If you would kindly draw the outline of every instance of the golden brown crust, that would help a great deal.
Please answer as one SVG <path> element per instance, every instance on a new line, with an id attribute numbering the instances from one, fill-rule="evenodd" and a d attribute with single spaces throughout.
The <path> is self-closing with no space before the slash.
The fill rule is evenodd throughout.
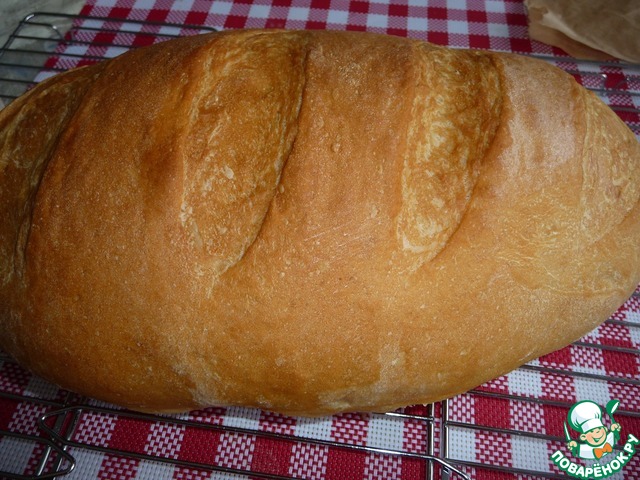
<path id="1" fill-rule="evenodd" d="M 395 37 L 333 32 L 242 31 L 182 39 L 133 52 L 106 63 L 56 77 L 0 113 L 0 185 L 0 237 L 0 345 L 36 373 L 78 392 L 144 411 L 178 411 L 213 404 L 256 406 L 287 413 L 317 415 L 347 410 L 382 410 L 413 403 L 434 401 L 466 390 L 580 337 L 608 317 L 640 281 L 639 237 L 640 149 L 634 136 L 611 111 L 562 72 L 542 62 L 509 55 L 449 50 Z M 52 95 L 58 103 L 38 99 Z M 34 146 L 32 138 L 48 139 Z"/>

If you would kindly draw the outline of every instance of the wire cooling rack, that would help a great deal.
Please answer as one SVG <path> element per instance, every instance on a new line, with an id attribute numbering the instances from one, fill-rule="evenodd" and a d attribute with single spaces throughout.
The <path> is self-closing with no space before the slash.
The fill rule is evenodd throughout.
<path id="1" fill-rule="evenodd" d="M 64 391 L 26 372 L 6 355 L 0 354 L 0 478 L 94 478 L 98 469 L 102 478 L 268 478 L 272 479 L 375 478 L 466 480 L 473 478 L 567 478 L 549 458 L 554 451 L 564 449 L 563 422 L 572 403 L 589 398 L 603 405 L 612 397 L 622 401 L 615 419 L 630 433 L 640 436 L 640 295 L 637 291 L 607 322 L 573 345 L 537 360 L 465 394 L 433 405 L 411 407 L 386 414 L 351 414 L 316 420 L 295 419 L 249 409 L 215 408 L 183 415 L 152 416 L 130 412 Z M 0 52 L 0 100 L 6 105 L 37 82 L 69 68 L 116 56 L 129 49 L 184 35 L 196 34 L 214 30 L 207 27 L 43 13 L 34 13 L 22 20 Z M 594 91 L 640 136 L 640 67 L 616 63 L 586 62 L 563 57 L 545 57 L 575 76 L 580 83 Z M 640 459 L 634 458 L 625 468 L 626 478 L 640 478 Z M 276 460 L 284 456 L 297 459 L 283 465 Z M 331 475 L 331 462 L 338 466 L 339 476 Z"/>

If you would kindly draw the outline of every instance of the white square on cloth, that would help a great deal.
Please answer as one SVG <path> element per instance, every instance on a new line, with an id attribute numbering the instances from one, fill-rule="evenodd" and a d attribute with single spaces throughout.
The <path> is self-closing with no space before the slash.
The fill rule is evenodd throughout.
<path id="1" fill-rule="evenodd" d="M 68 475 L 64 476 L 64 480 L 83 480 L 99 478 L 98 476 L 100 472 L 104 458 L 106 454 L 89 450 L 74 448 L 73 447 L 69 449 L 70 455 L 76 460 L 76 468 Z"/>
<path id="2" fill-rule="evenodd" d="M 511 436 L 512 459 L 514 468 L 544 472 L 550 472 L 549 461 L 549 452 L 546 441 L 523 437 L 516 435 Z"/>
<path id="3" fill-rule="evenodd" d="M 368 14 L 367 17 L 367 27 L 372 28 L 378 27 L 381 28 L 387 28 L 388 24 L 388 16 L 379 14 Z"/>
<path id="4" fill-rule="evenodd" d="M 467 4 L 466 0 L 447 0 L 447 8 L 450 9 L 455 9 L 466 10 L 467 8 Z"/>
<path id="5" fill-rule="evenodd" d="M 249 11 L 249 17 L 254 18 L 268 18 L 270 11 L 270 5 L 265 5 L 253 4 Z"/>
<path id="6" fill-rule="evenodd" d="M 576 398 L 579 400 L 591 400 L 602 406 L 606 405 L 612 398 L 607 382 L 599 380 L 577 377 L 573 380 L 574 388 L 575 386 Z"/>
<path id="7" fill-rule="evenodd" d="M 488 33 L 490 37 L 496 37 L 509 38 L 510 36 L 508 25 L 504 24 L 488 23 L 487 26 Z"/>
<path id="8" fill-rule="evenodd" d="M 136 471 L 136 479 L 172 480 L 174 479 L 175 467 L 169 464 L 164 464 L 156 462 L 146 461 L 142 460 L 138 465 Z"/>
<path id="9" fill-rule="evenodd" d="M 209 11 L 211 14 L 228 15 L 231 10 L 233 3 L 227 2 L 213 2 Z"/>
<path id="10" fill-rule="evenodd" d="M 332 24 L 346 25 L 348 22 L 348 17 L 349 13 L 346 11 L 329 10 L 327 17 L 327 23 Z"/>
<path id="11" fill-rule="evenodd" d="M 332 417 L 308 418 L 301 417 L 297 419 L 295 427 L 295 435 L 300 437 L 324 440 L 331 440 L 332 424 Z"/>
<path id="12" fill-rule="evenodd" d="M 468 22 L 464 21 L 454 20 L 447 20 L 448 30 L 448 34 L 458 34 L 469 35 L 469 26 Z"/>
<path id="13" fill-rule="evenodd" d="M 379 448 L 383 448 L 393 450 L 403 450 L 404 434 L 404 419 L 390 416 L 382 416 L 372 415 L 368 423 L 367 440 L 367 446 Z"/>
<path id="14" fill-rule="evenodd" d="M 510 392 L 538 398 L 542 397 L 543 391 L 541 377 L 539 372 L 522 369 L 517 369 L 507 374 L 507 379 Z"/>
<path id="15" fill-rule="evenodd" d="M 413 31 L 426 32 L 428 29 L 428 22 L 426 18 L 407 17 L 407 29 Z"/>
<path id="16" fill-rule="evenodd" d="M 467 428 L 454 427 L 448 429 L 449 459 L 471 462 L 477 462 L 478 460 L 476 456 L 477 451 L 476 446 L 476 436 L 474 430 Z"/>
<path id="17" fill-rule="evenodd" d="M 152 10 L 155 8 L 156 2 L 155 0 L 136 0 L 133 6 L 134 9 L 148 10 Z M 176 2 L 179 3 L 181 2 Z"/>
<path id="18" fill-rule="evenodd" d="M 20 473 L 24 472 L 27 467 L 36 444 L 32 442 L 21 439 L 10 437 L 0 438 L 0 460 L 1 470 L 8 472 Z"/>
<path id="19" fill-rule="evenodd" d="M 180 11 L 187 11 L 187 12 L 192 10 L 193 2 L 193 0 L 175 0 L 171 7 L 171 10 Z"/>
<path id="20" fill-rule="evenodd" d="M 485 8 L 487 12 L 505 13 L 505 2 L 502 0 L 487 0 L 485 4 Z"/>
<path id="21" fill-rule="evenodd" d="M 290 20 L 301 20 L 305 21 L 309 19 L 309 13 L 310 9 L 307 7 L 290 7 L 287 17 Z"/>

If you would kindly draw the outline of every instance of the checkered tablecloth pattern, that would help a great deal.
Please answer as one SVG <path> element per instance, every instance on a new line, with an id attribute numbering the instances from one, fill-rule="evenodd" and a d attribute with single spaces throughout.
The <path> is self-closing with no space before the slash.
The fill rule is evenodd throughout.
<path id="1" fill-rule="evenodd" d="M 401 1 L 381 0 L 375 1 L 353 0 L 256 0 L 230 1 L 180 0 L 94 0 L 87 3 L 81 13 L 87 15 L 167 23 L 206 25 L 222 29 L 251 28 L 326 29 L 365 31 L 417 38 L 439 44 L 460 47 L 501 50 L 528 53 L 534 52 L 552 54 L 561 51 L 528 39 L 527 33 L 527 17 L 522 0 L 461 0 Z"/>
<path id="2" fill-rule="evenodd" d="M 0 356 L 0 470 L 34 475 L 47 447 L 37 439 L 45 438 L 36 419 L 47 412 L 58 412 L 45 421 L 51 427 L 72 434 L 66 442 L 77 465 L 67 479 L 198 479 L 247 478 L 241 471 L 304 479 L 426 479 L 428 464 L 419 458 L 340 449 L 323 442 L 337 442 L 424 455 L 432 442 L 435 454 L 477 479 L 518 478 L 514 472 L 534 471 L 551 475 L 560 473 L 548 458 L 556 449 L 563 449 L 563 423 L 570 405 L 588 398 L 603 405 L 612 397 L 621 400 L 617 421 L 623 426 L 623 439 L 628 432 L 640 437 L 640 326 L 640 298 L 633 297 L 607 322 L 578 343 L 540 359 L 468 393 L 435 405 L 432 412 L 424 406 L 409 407 L 406 416 L 393 417 L 375 414 L 348 414 L 318 419 L 290 418 L 250 409 L 215 408 L 183 415 L 158 418 L 138 417 L 97 402 L 69 394 L 28 373 L 8 358 Z M 603 81 L 601 66 L 580 66 L 557 49 L 527 39 L 525 8 L 521 0 L 441 0 L 421 1 L 305 0 L 207 1 L 199 0 L 89 0 L 80 14 L 100 18 L 79 19 L 78 42 L 63 46 L 48 60 L 48 68 L 66 69 L 119 54 L 133 46 L 137 47 L 163 40 L 165 35 L 200 34 L 202 25 L 219 29 L 262 28 L 357 30 L 412 37 L 443 45 L 550 55 L 566 69 L 575 71 L 579 81 L 594 88 L 607 81 L 622 90 L 617 70 L 609 69 Z M 640 478 L 640 455 L 624 468 L 625 478 Z M 622 94 L 606 101 L 628 108 L 636 101 Z M 622 111 L 621 116 L 631 125 L 638 121 L 637 113 Z M 2 431 L 29 435 L 27 439 L 1 435 Z M 198 464 L 214 465 L 226 472 L 197 468 Z M 55 454 L 47 460 L 48 469 L 54 468 Z M 434 464 L 434 478 L 441 478 L 439 466 Z M 269 433 L 287 435 L 286 439 L 272 437 Z M 166 460 L 162 462 L 148 460 L 150 456 Z M 78 423 L 69 428 L 69 417 Z M 446 453 L 441 441 L 447 439 Z M 315 443 L 295 439 L 319 440 Z"/>

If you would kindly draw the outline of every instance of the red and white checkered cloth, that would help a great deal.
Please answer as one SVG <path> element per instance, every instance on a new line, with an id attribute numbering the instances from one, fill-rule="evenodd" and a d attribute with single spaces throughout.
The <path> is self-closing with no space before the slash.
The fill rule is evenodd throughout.
<path id="1" fill-rule="evenodd" d="M 182 24 L 207 25 L 222 29 L 253 28 L 320 29 L 357 30 L 418 38 L 442 45 L 523 52 L 553 53 L 551 47 L 528 40 L 526 33 L 527 19 L 522 2 L 517 0 L 466 0 L 415 1 L 312 0 L 300 1 L 294 0 L 218 1 L 213 2 L 202 0 L 129 0 L 109 1 L 89 1 L 82 14 Z"/>
<path id="2" fill-rule="evenodd" d="M 290 418 L 250 409 L 215 408 L 160 420 L 133 417 L 90 400 L 73 397 L 23 370 L 10 359 L 0 359 L 0 430 L 40 437 L 37 416 L 65 405 L 88 404 L 75 410 L 77 421 L 69 451 L 78 464 L 68 479 L 196 479 L 247 478 L 240 471 L 307 479 L 425 479 L 428 465 L 420 459 L 337 449 L 332 446 L 277 439 L 250 432 L 272 432 L 299 437 L 424 454 L 430 439 L 434 440 L 436 456 L 444 456 L 441 439 L 447 435 L 447 457 L 453 465 L 474 464 L 459 467 L 475 479 L 516 478 L 515 471 L 522 470 L 553 474 L 561 473 L 548 458 L 555 450 L 564 448 L 563 426 L 569 406 L 580 400 L 591 399 L 604 406 L 612 397 L 621 401 L 616 420 L 622 425 L 623 439 L 628 432 L 640 437 L 640 327 L 624 323 L 640 321 L 640 298 L 631 298 L 613 317 L 614 322 L 604 324 L 581 341 L 597 346 L 574 345 L 544 357 L 470 392 L 435 406 L 432 439 L 429 422 L 415 417 L 349 414 L 317 419 Z M 305 0 L 207 1 L 199 0 L 90 0 L 82 10 L 81 15 L 107 17 L 114 20 L 81 19 L 78 24 L 96 29 L 78 31 L 86 43 L 63 46 L 48 62 L 48 67 L 69 68 L 92 61 L 86 56 L 112 57 L 132 46 L 141 46 L 157 41 L 159 37 L 140 33 L 193 34 L 203 25 L 220 29 L 265 28 L 362 30 L 417 38 L 445 45 L 557 56 L 562 67 L 576 71 L 578 79 L 591 87 L 621 85 L 619 71 L 611 68 L 603 81 L 601 66 L 580 66 L 560 51 L 527 38 L 525 9 L 521 0 L 447 0 L 419 1 Z M 33 475 L 44 452 L 43 444 L 0 434 L 0 470 Z M 227 472 L 216 472 L 92 450 L 92 446 L 226 468 Z M 640 478 L 640 458 L 634 458 L 624 469 L 625 478 Z M 606 100 L 613 105 L 632 106 L 636 100 L 623 94 Z M 620 113 L 630 125 L 640 122 L 636 112 Z M 406 412 L 427 416 L 426 406 L 411 407 Z M 170 26 L 166 24 L 190 24 L 196 28 Z M 201 425 L 221 426 L 225 429 L 205 429 Z M 156 22 L 152 24 L 129 23 L 125 20 Z M 246 429 L 244 434 L 228 428 Z M 434 478 L 441 478 L 437 465 Z M 535 434 L 523 436 L 513 432 Z"/>

